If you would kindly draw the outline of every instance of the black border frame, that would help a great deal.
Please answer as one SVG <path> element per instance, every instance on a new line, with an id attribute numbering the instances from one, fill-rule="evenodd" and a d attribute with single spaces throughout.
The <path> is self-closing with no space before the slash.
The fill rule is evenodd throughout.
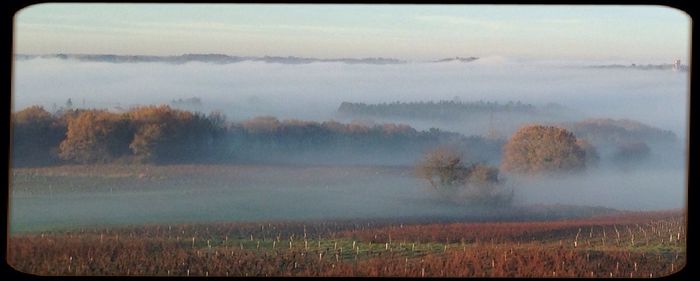
<path id="1" fill-rule="evenodd" d="M 472 1 L 459 1 L 449 0 L 435 1 L 417 0 L 396 2 L 383 0 L 379 1 L 356 0 L 347 3 L 335 1 L 325 1 L 321 2 L 311 1 L 230 1 L 212 0 L 200 2 L 194 1 L 162 1 L 158 0 L 142 1 L 88 1 L 82 0 L 70 1 L 11 0 L 2 3 L 6 6 L 2 10 L 2 41 L 3 55 L 0 59 L 3 81 L 0 85 L 4 87 L 4 123 L 9 130 L 12 102 L 12 67 L 14 51 L 13 41 L 14 15 L 23 8 L 36 4 L 45 3 L 132 3 L 136 4 L 147 3 L 157 4 L 178 3 L 239 3 L 300 4 L 304 3 L 333 4 L 486 4 L 561 5 L 660 5 L 675 8 L 685 12 L 691 19 L 691 45 L 690 68 L 689 117 L 687 152 L 688 158 L 687 167 L 688 171 L 687 186 L 687 241 L 686 264 L 684 268 L 674 274 L 656 279 L 667 280 L 689 280 L 695 276 L 700 276 L 700 271 L 694 249 L 698 245 L 690 238 L 696 233 L 693 226 L 698 224 L 692 202 L 700 202 L 693 188 L 696 182 L 694 178 L 694 171 L 698 171 L 697 160 L 697 148 L 693 133 L 697 128 L 697 124 L 694 120 L 693 109 L 697 109 L 697 99 L 692 99 L 694 89 L 692 84 L 697 75 L 692 70 L 692 66 L 696 64 L 696 58 L 691 54 L 695 47 L 694 42 L 698 32 L 695 27 L 693 19 L 697 18 L 697 10 L 691 1 L 670 0 L 638 0 L 634 1 L 620 0 L 576 0 L 558 1 L 526 0 L 516 1 L 510 0 L 486 1 L 482 0 Z M 2 277 L 7 277 L 11 280 L 45 280 L 49 279 L 68 280 L 76 279 L 81 280 L 90 280 L 96 277 L 86 276 L 65 276 L 49 277 L 32 275 L 17 271 L 7 264 L 7 254 L 8 230 L 7 221 L 9 210 L 8 192 L 10 183 L 9 179 L 10 167 L 10 134 L 7 130 L 8 134 L 5 139 L 8 145 L 2 152 L 7 168 L 5 168 L 8 187 L 2 194 L 2 203 L 5 207 L 5 216 L 0 217 L 0 233 L 5 233 L 6 239 L 0 246 L 0 250 L 3 260 L 0 266 Z M 136 279 L 161 280 L 170 280 L 185 279 L 178 277 L 135 277 Z M 99 279 L 114 280 L 124 277 L 97 277 Z"/>

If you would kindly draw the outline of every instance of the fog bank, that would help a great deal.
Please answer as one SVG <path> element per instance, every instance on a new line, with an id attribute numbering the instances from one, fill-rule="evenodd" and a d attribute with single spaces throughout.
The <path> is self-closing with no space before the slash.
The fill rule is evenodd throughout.
<path id="1" fill-rule="evenodd" d="M 49 111 L 55 103 L 60 108 L 70 97 L 76 106 L 113 108 L 119 106 L 125 108 L 139 104 L 159 104 L 182 98 L 198 97 L 202 99 L 201 111 L 220 110 L 236 121 L 262 115 L 273 115 L 283 118 L 322 120 L 337 118 L 336 110 L 342 101 L 373 103 L 400 101 L 452 100 L 456 97 L 464 101 L 519 101 L 536 105 L 559 103 L 582 118 L 591 117 L 629 118 L 672 131 L 682 139 L 685 135 L 688 99 L 688 73 L 661 70 L 609 69 L 585 68 L 563 62 L 559 64 L 523 62 L 485 58 L 469 63 L 452 62 L 438 63 L 411 63 L 396 65 L 347 64 L 341 63 L 315 63 L 296 65 L 249 62 L 221 65 L 195 62 L 178 65 L 154 63 L 124 63 L 86 62 L 52 59 L 15 60 L 13 108 L 20 109 L 33 104 L 44 105 Z"/>

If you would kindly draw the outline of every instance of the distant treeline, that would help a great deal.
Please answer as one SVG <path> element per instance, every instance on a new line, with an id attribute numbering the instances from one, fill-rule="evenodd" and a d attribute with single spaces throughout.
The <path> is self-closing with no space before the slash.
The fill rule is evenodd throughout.
<path id="1" fill-rule="evenodd" d="M 294 159 L 310 163 L 319 162 L 344 163 L 360 162 L 371 164 L 383 159 L 389 161 L 411 161 L 418 158 L 427 149 L 443 144 L 450 144 L 468 151 L 473 158 L 485 161 L 498 158 L 503 141 L 486 139 L 475 136 L 469 137 L 436 129 L 418 131 L 408 125 L 394 124 L 370 124 L 352 123 L 346 124 L 333 121 L 319 122 L 295 120 L 279 120 L 274 117 L 260 117 L 240 122 L 227 122 L 225 116 L 216 112 L 207 115 L 172 108 L 166 105 L 137 107 L 122 113 L 117 113 L 95 109 L 64 109 L 54 113 L 48 112 L 39 106 L 33 106 L 12 114 L 11 152 L 13 166 L 29 166 L 68 163 L 81 163 L 142 162 L 159 164 L 209 162 L 273 162 Z"/>
<path id="2" fill-rule="evenodd" d="M 595 118 L 583 120 L 578 122 L 565 123 L 561 125 L 570 130 L 579 137 L 583 138 L 596 145 L 617 145 L 642 141 L 650 143 L 667 143 L 677 141 L 677 137 L 673 132 L 653 127 L 633 120 L 626 119 Z"/>
<path id="3" fill-rule="evenodd" d="M 137 107 L 121 113 L 95 109 L 62 109 L 52 113 L 39 106 L 33 106 L 12 114 L 11 143 L 12 166 L 30 166 L 69 163 L 131 163 L 135 162 L 165 164 L 188 163 L 262 163 L 343 164 L 412 165 L 427 151 L 442 145 L 449 145 L 465 154 L 470 162 L 485 162 L 493 164 L 499 162 L 506 140 L 464 135 L 432 128 L 424 131 L 419 131 L 407 125 L 390 123 L 378 124 L 354 122 L 344 123 L 333 121 L 320 122 L 297 120 L 280 120 L 272 116 L 259 117 L 239 122 L 229 122 L 223 114 L 214 112 L 207 115 L 173 108 L 163 105 Z M 599 149 L 607 147 L 622 157 L 631 153 L 650 151 L 647 145 L 676 143 L 677 137 L 672 133 L 631 120 L 590 119 L 561 125 Z"/>
<path id="4" fill-rule="evenodd" d="M 531 113 L 535 112 L 535 105 L 521 103 L 520 101 L 503 103 L 478 101 L 474 102 L 449 101 L 443 100 L 436 102 L 432 101 L 424 102 L 399 102 L 372 104 L 343 102 L 338 109 L 339 113 L 352 116 L 391 117 L 428 119 L 451 119 L 465 117 L 471 114 L 511 112 Z"/>
<path id="5" fill-rule="evenodd" d="M 92 109 L 65 109 L 52 114 L 37 105 L 12 114 L 12 154 L 13 164 L 19 166 L 53 164 L 62 162 L 73 163 L 105 163 L 117 161 L 129 161 L 163 163 L 174 163 L 197 160 L 216 151 L 225 133 L 225 117 L 217 112 L 206 116 L 202 114 L 172 109 L 167 106 L 149 106 L 136 108 L 124 113 L 115 113 L 104 110 Z"/>
<path id="6" fill-rule="evenodd" d="M 274 117 L 259 117 L 239 123 L 232 123 L 228 129 L 228 142 L 232 147 L 232 157 L 246 162 L 287 160 L 296 163 L 317 163 L 330 164 L 334 163 L 357 164 L 413 164 L 425 151 L 440 145 L 447 144 L 458 148 L 475 160 L 487 162 L 500 158 L 500 150 L 505 140 L 488 139 L 478 136 L 467 136 L 434 128 L 424 131 L 419 131 L 407 125 L 388 123 L 381 124 L 349 123 L 341 123 L 334 121 L 316 122 L 312 121 L 290 120 L 281 121 Z"/>
<path id="7" fill-rule="evenodd" d="M 561 126 L 568 129 L 580 138 L 584 139 L 597 149 L 603 158 L 607 158 L 619 164 L 627 165 L 629 164 L 636 165 L 649 159 L 653 153 L 661 155 L 668 155 L 671 151 L 681 152 L 680 143 L 677 136 L 673 132 L 653 127 L 633 120 L 625 119 L 594 118 L 575 122 L 561 124 Z"/>

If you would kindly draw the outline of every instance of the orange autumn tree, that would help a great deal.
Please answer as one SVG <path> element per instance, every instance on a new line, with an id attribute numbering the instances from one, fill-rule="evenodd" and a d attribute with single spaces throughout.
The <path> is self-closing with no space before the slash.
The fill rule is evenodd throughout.
<path id="1" fill-rule="evenodd" d="M 76 114 L 76 116 L 67 118 L 67 131 L 65 139 L 61 143 L 59 149 L 59 156 L 61 159 L 80 163 L 106 163 L 128 154 L 128 144 L 132 136 L 130 125 L 127 119 L 120 115 L 103 110 L 85 110 Z"/>
<path id="2" fill-rule="evenodd" d="M 213 113 L 209 118 L 203 114 L 174 109 L 166 105 L 159 106 L 148 106 L 135 108 L 126 114 L 135 130 L 132 141 L 128 146 L 137 160 L 142 162 L 167 163 L 194 162 L 204 158 L 211 153 L 210 149 L 217 149 L 214 145 L 214 139 L 218 137 L 220 131 L 225 122 L 225 116 Z"/>
<path id="3" fill-rule="evenodd" d="M 511 137 L 504 147 L 503 159 L 501 165 L 502 169 L 506 171 L 521 174 L 529 174 L 554 173 L 580 171 L 586 168 L 587 157 L 586 148 L 580 146 L 585 143 L 578 141 L 574 134 L 562 128 L 551 126 L 533 125 L 529 125 L 521 128 Z"/>

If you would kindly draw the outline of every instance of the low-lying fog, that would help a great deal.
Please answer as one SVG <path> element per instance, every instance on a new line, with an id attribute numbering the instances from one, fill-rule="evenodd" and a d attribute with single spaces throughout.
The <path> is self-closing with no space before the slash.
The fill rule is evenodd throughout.
<path id="1" fill-rule="evenodd" d="M 12 231 L 39 230 L 81 225 L 100 224 L 214 221 L 235 220 L 240 221 L 339 218 L 361 218 L 417 216 L 450 216 L 458 214 L 461 207 L 435 204 L 425 185 L 412 176 L 412 169 L 372 167 L 332 167 L 264 166 L 244 166 L 206 167 L 218 171 L 185 177 L 157 180 L 145 185 L 141 182 L 131 182 L 130 187 L 123 184 L 106 184 L 98 186 L 82 185 L 80 193 L 68 190 L 59 191 L 58 184 L 54 185 L 54 192 L 18 184 L 13 193 L 12 208 Z"/>
<path id="2" fill-rule="evenodd" d="M 413 63 L 394 65 L 375 65 L 328 63 L 297 65 L 246 62 L 222 65 L 202 63 L 176 65 L 156 63 L 115 63 L 83 62 L 49 59 L 32 59 L 15 61 L 13 104 L 15 111 L 36 103 L 51 111 L 54 104 L 60 108 L 70 97 L 75 107 L 127 108 L 133 105 L 168 103 L 173 100 L 199 97 L 202 101 L 202 111 L 221 110 L 232 122 L 263 115 L 310 120 L 340 119 L 336 111 L 342 101 L 370 103 L 451 100 L 456 96 L 463 101 L 519 101 L 539 106 L 554 102 L 568 108 L 575 121 L 590 117 L 630 118 L 675 133 L 680 143 L 669 151 L 651 151 L 665 161 L 651 160 L 640 166 L 616 167 L 602 159 L 599 167 L 589 169 L 582 175 L 542 179 L 507 177 L 507 185 L 514 187 L 517 205 L 540 204 L 567 204 L 641 210 L 684 208 L 686 197 L 685 147 L 688 101 L 688 73 L 661 70 L 593 69 L 572 65 L 521 64 L 504 61 L 493 63 L 476 61 L 471 63 Z M 216 184 L 160 182 L 144 189 L 95 187 L 92 191 L 77 192 L 16 189 L 10 194 L 12 230 L 44 229 L 64 225 L 191 221 L 293 219 L 344 217 L 459 215 L 465 207 L 443 205 L 437 202 L 425 183 L 412 174 L 412 167 L 392 168 L 353 168 L 330 178 L 324 170 L 292 172 L 268 166 L 268 170 L 249 174 L 244 182 L 233 181 Z M 421 130 L 431 127 L 429 123 L 408 123 Z M 469 130 L 460 130 L 456 124 L 452 129 L 468 135 Z"/>
<path id="3" fill-rule="evenodd" d="M 674 132 L 684 139 L 688 102 L 688 73 L 664 70 L 612 69 L 590 69 L 574 63 L 548 64 L 513 62 L 508 60 L 483 58 L 470 63 L 413 63 L 390 65 L 351 64 L 337 63 L 316 63 L 296 65 L 256 62 L 243 62 L 230 64 L 190 63 L 178 65 L 159 63 L 111 63 L 48 59 L 16 60 L 14 74 L 14 108 L 20 109 L 33 104 L 42 104 L 50 111 L 52 105 L 63 106 L 69 97 L 75 106 L 100 107 L 111 108 L 118 106 L 125 108 L 137 104 L 168 103 L 175 99 L 195 97 L 202 98 L 202 111 L 221 110 L 232 120 L 239 120 L 261 115 L 273 115 L 277 117 L 318 120 L 338 119 L 335 112 L 342 101 L 370 103 L 451 100 L 456 97 L 464 101 L 519 101 L 536 105 L 555 103 L 565 106 L 572 116 L 593 117 L 629 118 Z M 420 129 L 431 124 L 416 124 Z"/>
<path id="4" fill-rule="evenodd" d="M 115 183 L 95 181 L 93 186 L 88 182 L 74 178 L 75 182 L 60 188 L 58 181 L 53 181 L 53 189 L 16 184 L 11 195 L 10 231 L 14 232 L 39 231 L 94 225 L 207 222 L 216 221 L 300 220 L 350 218 L 441 218 L 478 217 L 506 219 L 516 216 L 517 212 L 504 209 L 505 218 L 493 213 L 496 209 L 486 210 L 444 202 L 431 191 L 427 183 L 415 177 L 410 168 L 397 168 L 360 166 L 333 167 L 271 166 L 233 167 L 210 167 L 227 171 L 169 179 L 134 181 Z M 604 171 L 593 169 L 581 175 L 539 179 L 508 177 L 505 184 L 515 190 L 514 206 L 551 205 L 555 204 L 613 208 L 623 210 L 649 210 L 685 208 L 685 194 L 683 173 L 676 169 L 643 169 L 635 171 L 611 170 Z"/>

